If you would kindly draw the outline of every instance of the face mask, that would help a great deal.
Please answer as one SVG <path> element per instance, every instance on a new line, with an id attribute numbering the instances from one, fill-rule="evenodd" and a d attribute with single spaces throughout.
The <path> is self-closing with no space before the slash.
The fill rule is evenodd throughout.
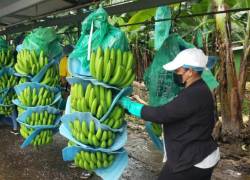
<path id="1" fill-rule="evenodd" d="M 182 75 L 174 73 L 173 76 L 174 83 L 181 87 L 184 87 L 185 86 L 185 82 L 183 82 L 183 80 Z"/>

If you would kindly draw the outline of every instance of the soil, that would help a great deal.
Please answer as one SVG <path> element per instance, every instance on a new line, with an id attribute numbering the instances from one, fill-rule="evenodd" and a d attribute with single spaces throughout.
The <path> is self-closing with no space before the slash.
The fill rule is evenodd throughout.
<path id="1" fill-rule="evenodd" d="M 10 132 L 11 128 L 5 125 L 0 125 L 0 142 L 1 146 L 0 151 L 0 180 L 7 180 L 72 180 L 79 179 L 82 172 L 82 170 L 78 168 L 69 168 L 69 163 L 63 162 L 61 154 L 61 150 L 66 146 L 67 142 L 59 133 L 54 136 L 54 142 L 50 145 L 37 149 L 30 147 L 23 149 L 19 148 L 23 140 L 19 135 L 15 135 Z M 128 135 L 128 140 L 125 147 L 129 155 L 129 164 L 120 179 L 123 180 L 137 180 L 141 179 L 146 180 L 153 180 L 157 178 L 162 166 L 162 156 L 160 152 L 154 148 L 154 146 L 148 137 L 144 129 L 144 125 L 141 121 L 133 120 L 129 122 Z M 221 159 L 214 171 L 212 180 L 250 180 L 250 146 L 242 147 L 243 144 L 220 144 L 221 155 Z M 93 180 L 101 178 L 94 175 L 89 179 Z"/>

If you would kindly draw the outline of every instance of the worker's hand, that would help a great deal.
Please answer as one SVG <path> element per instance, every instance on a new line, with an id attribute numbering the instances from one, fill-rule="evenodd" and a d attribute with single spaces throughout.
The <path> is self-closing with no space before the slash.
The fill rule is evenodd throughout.
<path id="1" fill-rule="evenodd" d="M 119 102 L 123 108 L 127 109 L 129 113 L 130 113 L 135 116 L 140 118 L 141 116 L 141 111 L 144 105 L 133 101 L 131 99 L 127 97 L 122 97 L 119 101 Z"/>
<path id="2" fill-rule="evenodd" d="M 124 108 L 128 110 L 132 102 L 133 102 L 130 98 L 126 97 L 122 97 L 119 101 L 120 105 Z"/>

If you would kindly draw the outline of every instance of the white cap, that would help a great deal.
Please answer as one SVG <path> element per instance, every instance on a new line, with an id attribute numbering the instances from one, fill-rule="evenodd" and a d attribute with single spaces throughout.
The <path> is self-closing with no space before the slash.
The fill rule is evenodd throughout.
<path id="1" fill-rule="evenodd" d="M 191 49 L 186 49 L 182 51 L 176 56 L 174 60 L 164 65 L 163 66 L 164 69 L 168 71 L 173 71 L 181 67 L 191 67 L 205 69 L 208 62 L 208 56 L 205 55 L 202 50 L 195 48 L 189 48 Z"/>

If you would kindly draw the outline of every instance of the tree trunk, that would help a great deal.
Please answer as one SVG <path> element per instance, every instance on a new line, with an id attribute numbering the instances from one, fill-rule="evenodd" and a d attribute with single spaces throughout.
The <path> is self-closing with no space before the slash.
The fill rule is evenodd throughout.
<path id="1" fill-rule="evenodd" d="M 240 97 L 242 104 L 244 98 L 246 85 L 247 77 L 248 71 L 247 73 L 247 68 L 250 67 L 250 11 L 248 11 L 248 18 L 246 30 L 246 36 L 244 42 L 243 57 L 240 59 L 242 59 L 240 68 L 239 81 L 239 85 Z"/>
<path id="2" fill-rule="evenodd" d="M 224 14 L 215 14 L 216 24 L 216 29 L 217 41 L 220 59 L 220 68 L 219 77 L 220 84 L 219 91 L 221 107 L 222 125 L 222 137 L 225 141 L 229 140 L 233 140 L 235 138 L 239 136 L 242 123 L 241 106 L 238 88 L 238 83 L 237 78 L 231 45 L 231 34 L 229 14 L 224 13 Z M 223 0 L 214 0 L 215 5 L 218 11 L 222 11 L 226 9 L 226 7 Z"/>

